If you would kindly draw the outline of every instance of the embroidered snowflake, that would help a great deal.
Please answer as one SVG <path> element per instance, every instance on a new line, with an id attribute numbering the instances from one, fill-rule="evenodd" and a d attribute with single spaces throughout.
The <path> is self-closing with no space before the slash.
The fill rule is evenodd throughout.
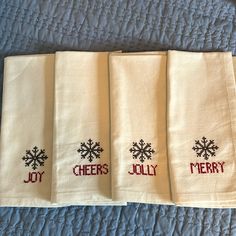
<path id="1" fill-rule="evenodd" d="M 192 147 L 192 148 L 196 153 L 198 158 L 199 157 L 204 157 L 205 160 L 208 160 L 210 156 L 215 156 L 215 152 L 219 147 L 215 145 L 214 140 L 207 140 L 207 138 L 203 136 L 201 140 L 195 140 L 195 146 Z"/>
<path id="2" fill-rule="evenodd" d="M 153 153 L 155 153 L 155 150 L 151 148 L 151 143 L 145 143 L 143 139 L 142 139 L 138 142 L 140 143 L 134 142 L 133 143 L 133 147 L 129 149 L 130 153 L 132 153 L 133 157 L 133 159 L 138 159 L 142 162 L 144 162 L 145 159 L 150 160 Z"/>
<path id="3" fill-rule="evenodd" d="M 26 150 L 26 155 L 21 159 L 25 161 L 25 166 L 27 167 L 31 165 L 32 169 L 35 170 L 40 166 L 44 166 L 44 161 L 48 158 L 45 154 L 45 150 L 44 149 L 40 149 L 39 151 L 38 147 L 35 146 L 32 150 Z"/>
<path id="4" fill-rule="evenodd" d="M 81 158 L 83 159 L 87 158 L 90 162 L 92 162 L 94 158 L 100 158 L 100 153 L 103 152 L 103 148 L 100 147 L 100 142 L 94 142 L 90 139 L 86 142 L 88 143 L 82 142 L 81 143 L 80 149 L 76 150 L 81 154 Z"/>

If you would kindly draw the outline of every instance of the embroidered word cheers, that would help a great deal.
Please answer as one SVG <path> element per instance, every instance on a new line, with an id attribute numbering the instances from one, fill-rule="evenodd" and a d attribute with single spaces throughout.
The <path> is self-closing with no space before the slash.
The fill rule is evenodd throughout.
<path id="1" fill-rule="evenodd" d="M 100 142 L 95 142 L 91 139 L 90 139 L 86 142 L 81 142 L 80 147 L 77 151 L 79 154 L 80 152 L 81 159 L 86 159 L 90 162 L 93 162 L 95 158 L 96 159 L 100 158 L 100 154 L 104 151 L 102 147 L 100 146 Z M 75 176 L 98 175 L 104 175 L 108 174 L 108 164 L 85 164 L 83 165 L 75 165 L 73 168 L 73 173 Z"/>
<path id="2" fill-rule="evenodd" d="M 106 164 L 100 165 L 102 164 L 89 164 L 87 165 L 75 165 L 73 169 L 73 171 L 74 175 L 78 176 L 89 175 L 104 175 L 108 174 L 108 165 Z"/>

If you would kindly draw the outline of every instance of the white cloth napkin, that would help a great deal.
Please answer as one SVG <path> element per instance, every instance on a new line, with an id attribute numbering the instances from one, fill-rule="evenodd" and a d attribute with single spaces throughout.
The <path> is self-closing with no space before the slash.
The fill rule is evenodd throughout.
<path id="1" fill-rule="evenodd" d="M 168 88 L 167 103 L 168 110 L 167 115 L 168 120 L 167 124 L 168 128 L 168 157 L 170 169 L 172 193 L 173 201 L 178 205 L 206 207 L 236 207 L 236 160 L 235 156 L 236 130 L 236 108 L 235 83 L 231 53 L 199 53 L 168 51 L 168 72 L 167 76 L 168 80 L 167 87 Z"/>
<path id="2" fill-rule="evenodd" d="M 122 52 L 123 54 L 130 55 L 134 54 L 135 55 L 143 55 L 148 54 L 153 55 L 151 54 L 160 55 L 165 55 L 166 56 L 167 55 L 167 51 L 144 51 L 142 52 Z"/>
<path id="3" fill-rule="evenodd" d="M 109 100 L 108 77 L 108 52 L 99 53 L 93 52 L 57 52 L 55 66 L 55 94 L 54 137 L 53 171 L 52 192 L 52 201 L 64 204 L 69 203 L 73 204 L 118 205 L 126 203 L 114 202 L 111 199 L 111 185 L 110 181 L 111 177 L 110 154 L 109 127 Z"/>
<path id="4" fill-rule="evenodd" d="M 236 56 L 234 56 L 233 59 L 234 73 L 235 81 L 236 79 Z"/>
<path id="5" fill-rule="evenodd" d="M 2 108 L 1 134 L 0 149 L 0 206 L 19 206 L 46 207 L 50 206 L 51 194 L 51 172 L 52 150 L 53 112 L 54 55 L 34 55 L 9 57 L 5 58 L 4 71 L 3 103 Z"/>
<path id="6" fill-rule="evenodd" d="M 112 196 L 114 200 L 131 202 L 154 203 L 171 204 L 168 171 L 166 145 L 166 55 L 144 54 L 122 53 L 113 53 L 110 57 L 110 92 L 111 114 L 111 146 L 112 153 L 111 157 L 112 163 Z"/>

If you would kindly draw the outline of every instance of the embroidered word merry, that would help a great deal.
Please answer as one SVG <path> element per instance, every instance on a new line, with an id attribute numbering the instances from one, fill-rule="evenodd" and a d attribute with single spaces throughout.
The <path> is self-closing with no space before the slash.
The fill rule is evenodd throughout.
<path id="1" fill-rule="evenodd" d="M 190 168 L 191 174 L 195 173 L 202 174 L 221 173 L 225 172 L 224 171 L 224 166 L 225 162 L 199 162 L 201 163 L 195 162 L 197 163 L 190 163 Z"/>
<path id="2" fill-rule="evenodd" d="M 137 164 L 133 164 L 132 163 L 131 170 L 127 172 L 131 175 L 141 175 L 156 176 L 156 171 L 157 165 L 149 165 Z"/>
<path id="3" fill-rule="evenodd" d="M 23 183 L 31 183 L 42 182 L 42 177 L 44 173 L 44 171 L 42 172 L 29 172 L 28 177 L 28 179 L 23 181 L 25 182 Z"/>
<path id="4" fill-rule="evenodd" d="M 73 174 L 77 176 L 90 175 L 104 175 L 108 174 L 108 164 L 87 164 L 85 165 L 75 165 L 73 169 Z"/>

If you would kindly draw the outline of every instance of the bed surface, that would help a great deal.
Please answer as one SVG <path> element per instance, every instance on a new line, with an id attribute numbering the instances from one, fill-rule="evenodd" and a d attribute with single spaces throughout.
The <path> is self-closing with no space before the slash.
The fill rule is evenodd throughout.
<path id="1" fill-rule="evenodd" d="M 199 51 L 231 51 L 236 55 L 236 1 L 180 0 L 171 0 L 167 1 L 159 0 L 113 0 L 91 1 L 87 0 L 75 1 L 69 0 L 65 1 L 53 0 L 46 1 L 40 0 L 0 0 L 0 84 L 2 89 L 3 69 L 3 60 L 5 56 L 14 55 L 54 52 L 60 50 L 89 50 L 93 51 L 114 50 L 139 51 L 144 50 L 164 50 L 173 49 Z M 0 235 L 133 235 L 236 235 L 236 211 L 232 209 L 207 209 L 185 208 L 170 206 L 139 204 L 130 204 L 126 207 L 68 207 L 52 209 L 34 208 L 0 208 Z"/>

